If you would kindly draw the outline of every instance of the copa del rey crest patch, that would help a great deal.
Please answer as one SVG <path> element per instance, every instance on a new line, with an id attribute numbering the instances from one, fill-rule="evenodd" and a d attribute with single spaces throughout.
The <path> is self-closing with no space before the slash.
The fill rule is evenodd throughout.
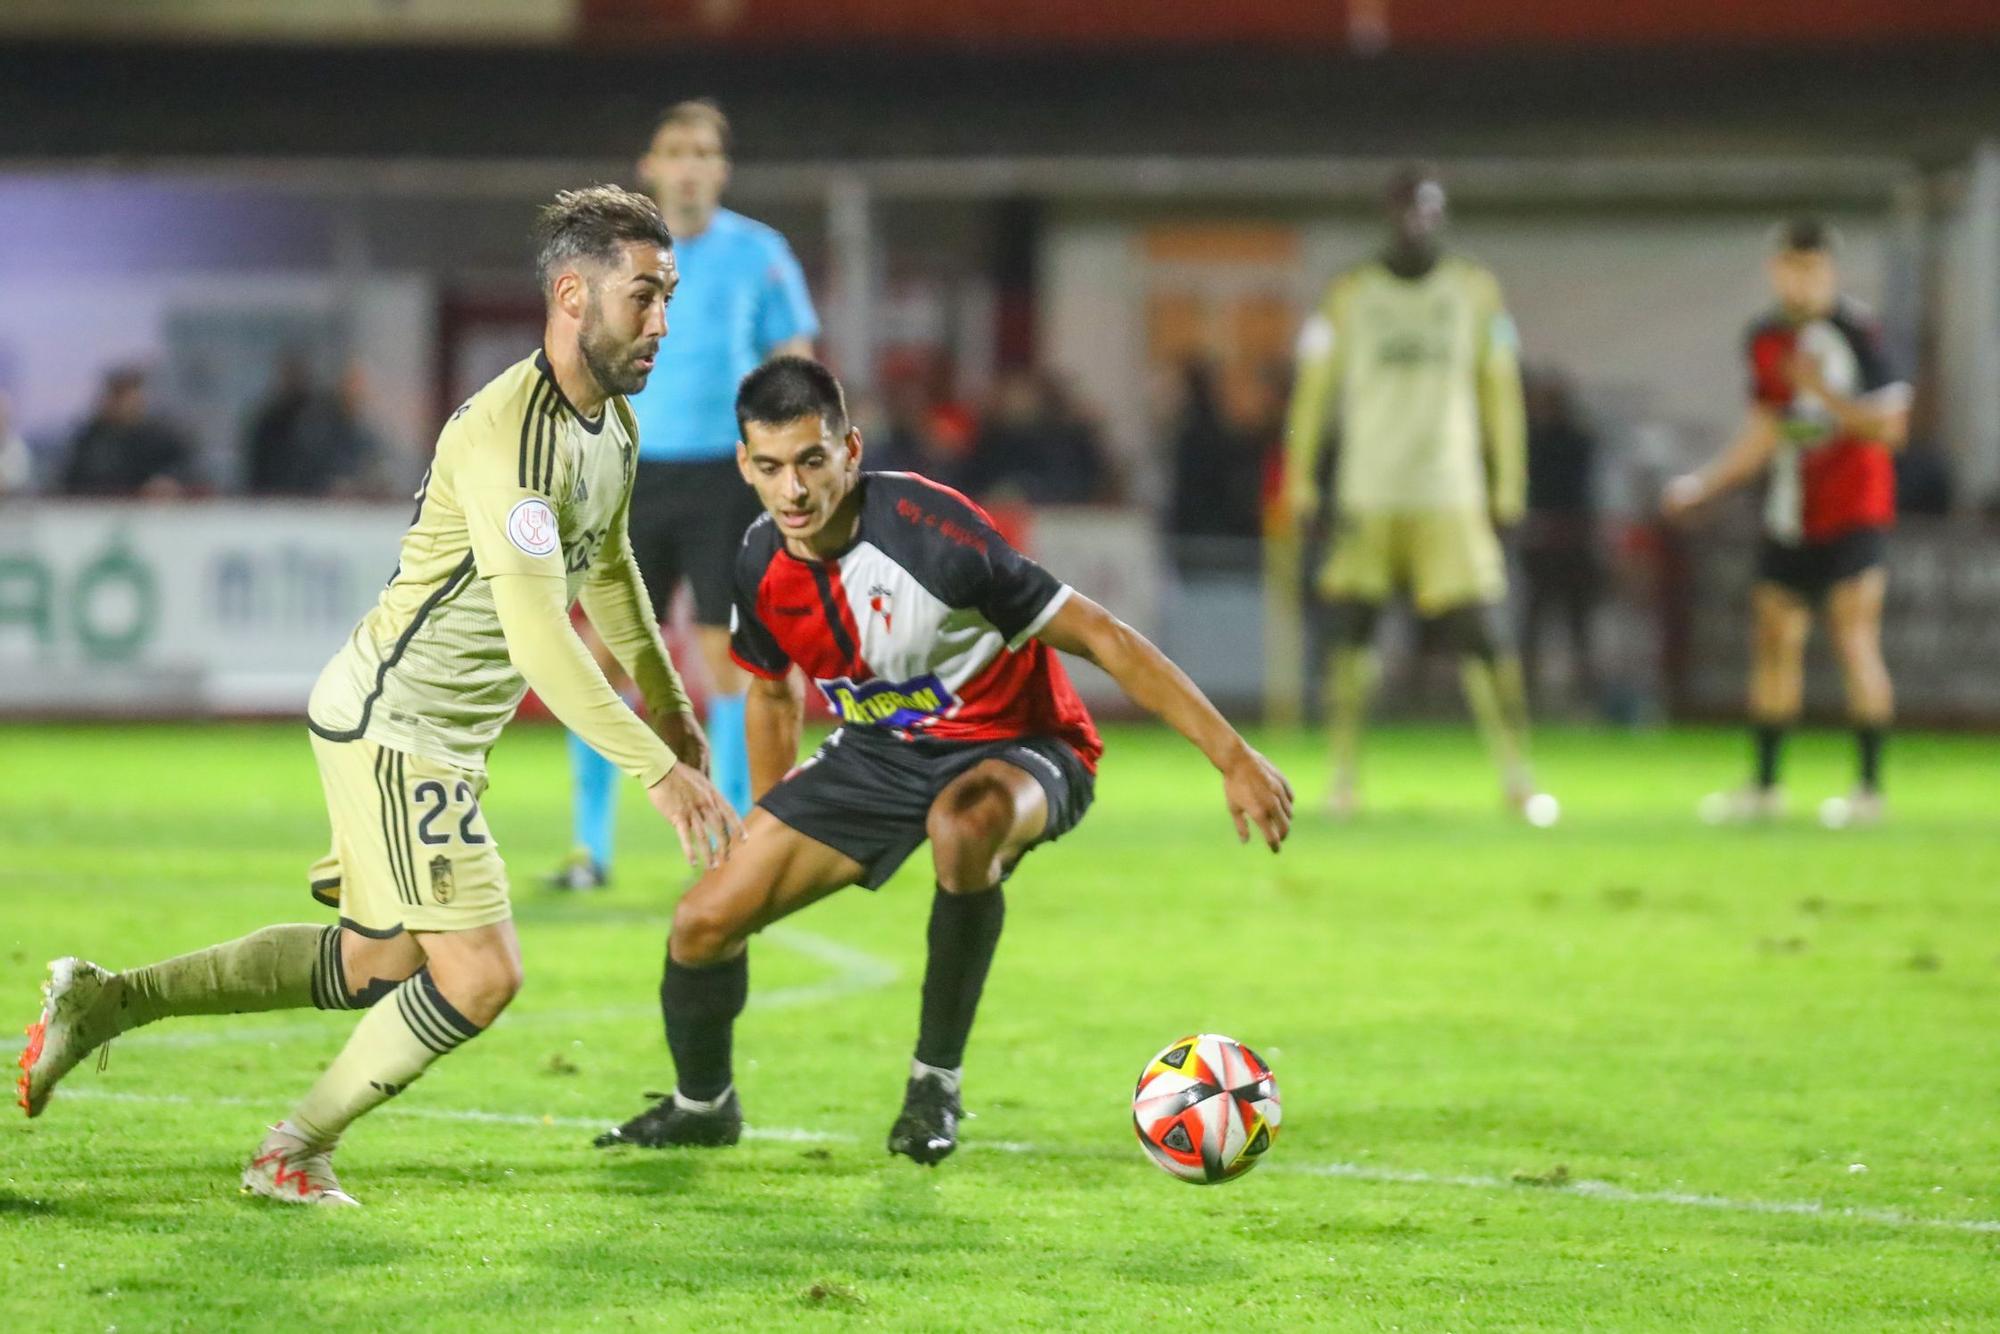
<path id="1" fill-rule="evenodd" d="M 528 498 L 517 503 L 509 513 L 506 526 L 507 535 L 514 545 L 531 556 L 545 556 L 554 552 L 559 544 L 559 534 L 556 519 L 549 505 L 541 498 Z"/>

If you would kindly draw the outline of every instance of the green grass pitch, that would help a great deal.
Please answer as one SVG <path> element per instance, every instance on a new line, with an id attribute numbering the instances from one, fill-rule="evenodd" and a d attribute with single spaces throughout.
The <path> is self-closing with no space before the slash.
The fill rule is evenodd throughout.
<path id="1" fill-rule="evenodd" d="M 1890 755 L 1894 820 L 1882 829 L 1828 834 L 1803 817 L 1777 828 L 1712 832 L 1691 819 L 1700 793 L 1739 779 L 1746 745 L 1736 732 L 1548 735 L 1540 758 L 1565 820 L 1541 832 L 1502 819 L 1474 740 L 1459 730 L 1386 730 L 1374 738 L 1370 818 L 1335 829 L 1310 814 L 1324 781 L 1313 737 L 1264 738 L 1302 791 L 1302 821 L 1283 857 L 1235 846 L 1212 773 L 1168 733 L 1114 728 L 1095 811 L 1068 841 L 1032 856 L 1009 889 L 1009 924 L 969 1056 L 964 1149 L 934 1172 L 884 1154 L 913 1038 L 929 877 L 919 857 L 879 896 L 850 890 L 752 946 L 752 1008 L 738 1030 L 739 1081 L 755 1136 L 729 1152 L 599 1153 L 587 1139 L 669 1081 L 654 998 L 666 919 L 681 882 L 670 834 L 627 792 L 619 884 L 605 896 L 557 900 L 529 886 L 564 848 L 566 768 L 556 733 L 522 727 L 498 748 L 487 809 L 514 871 L 529 985 L 500 1025 L 349 1134 L 338 1161 L 362 1211 L 297 1211 L 238 1196 L 235 1176 L 260 1135 L 339 1046 L 351 1020 L 307 1011 L 164 1024 L 116 1042 L 104 1072 L 79 1068 L 39 1121 L 0 1121 L 0 1329 L 702 1328 L 1991 1328 L 2000 1322 L 2000 1061 L 2000 868 L 1993 741 L 1901 737 Z M 124 967 L 280 922 L 325 920 L 302 886 L 326 827 L 301 727 L 15 728 L 0 733 L 0 1018 L 28 1022 L 45 960 L 68 951 Z M 1156 1047 L 1193 1029 L 1237 1035 L 1273 1061 L 1284 1093 L 1285 1127 L 1267 1164 L 1224 1187 L 1187 1187 L 1148 1165 L 1128 1126 L 1131 1081 Z M 1795 745 L 1790 774 L 1801 807 L 1846 785 L 1850 747 L 1828 734 Z"/>

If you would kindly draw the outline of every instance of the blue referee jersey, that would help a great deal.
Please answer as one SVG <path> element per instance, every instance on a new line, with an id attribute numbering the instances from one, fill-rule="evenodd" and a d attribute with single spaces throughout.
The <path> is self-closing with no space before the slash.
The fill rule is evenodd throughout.
<path id="1" fill-rule="evenodd" d="M 816 337 L 820 328 L 799 263 L 777 230 L 727 209 L 717 209 L 708 227 L 699 236 L 674 238 L 679 281 L 670 310 L 670 335 L 663 341 L 647 387 L 629 400 L 639 423 L 639 457 L 649 461 L 709 461 L 732 457 L 738 433 L 733 406 L 738 383 L 781 343 L 797 337 Z"/>

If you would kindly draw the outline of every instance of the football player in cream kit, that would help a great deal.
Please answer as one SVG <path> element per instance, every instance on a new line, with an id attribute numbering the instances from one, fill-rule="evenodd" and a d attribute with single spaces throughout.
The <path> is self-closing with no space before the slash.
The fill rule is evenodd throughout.
<path id="1" fill-rule="evenodd" d="M 308 722 L 332 828 L 331 850 L 309 872 L 312 896 L 339 911 L 338 925 L 285 924 L 146 967 L 114 973 L 75 957 L 56 960 L 20 1066 L 19 1101 L 30 1117 L 44 1111 L 55 1085 L 89 1053 L 123 1032 L 168 1016 L 306 1008 L 365 1011 L 343 1051 L 258 1149 L 241 1177 L 244 1191 L 292 1203 L 354 1205 L 330 1166 L 341 1132 L 494 1022 L 521 985 L 521 966 L 504 867 L 481 807 L 487 752 L 530 686 L 569 727 L 641 784 L 697 865 L 725 858 L 741 826 L 704 773 L 706 745 L 658 632 L 626 535 L 637 431 L 624 397 L 643 385 L 655 361 L 676 279 L 670 236 L 652 201 L 610 186 L 561 193 L 538 219 L 538 263 L 548 311 L 544 347 L 482 388 L 445 424 L 390 584 L 322 674 L 308 705 Z M 644 694 L 643 720 L 613 691 L 570 623 L 569 608 L 578 600 Z"/>
<path id="2" fill-rule="evenodd" d="M 1382 255 L 1337 277 L 1299 339 L 1297 382 L 1287 421 L 1287 494 L 1297 521 L 1332 524 L 1331 551 L 1316 586 L 1335 614 L 1329 812 L 1344 819 L 1360 810 L 1360 736 L 1379 673 L 1374 643 L 1381 611 L 1394 596 L 1407 594 L 1416 611 L 1459 656 L 1465 697 L 1498 769 L 1506 805 L 1537 825 L 1553 822 L 1557 803 L 1536 788 L 1529 762 L 1529 719 L 1521 663 L 1505 624 L 1506 565 L 1499 533 L 1519 521 L 1526 506 L 1526 426 L 1515 330 L 1494 274 L 1469 258 L 1442 248 L 1447 203 L 1443 186 L 1428 169 L 1410 166 L 1392 180 L 1386 199 L 1392 235 Z M 1332 495 L 1318 492 L 1319 459 L 1329 446 L 1335 450 Z"/>

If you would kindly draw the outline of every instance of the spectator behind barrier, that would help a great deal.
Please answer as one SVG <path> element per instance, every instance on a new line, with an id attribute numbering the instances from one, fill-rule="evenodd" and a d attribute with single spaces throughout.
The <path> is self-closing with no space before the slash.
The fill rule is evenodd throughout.
<path id="1" fill-rule="evenodd" d="M 195 482 L 194 452 L 185 435 L 174 425 L 148 414 L 145 371 L 126 366 L 107 373 L 98 406 L 72 440 L 62 478 L 62 493 L 74 497 L 139 497 L 166 499 L 186 495 Z"/>
<path id="2" fill-rule="evenodd" d="M 1076 403 L 1059 377 L 1017 369 L 1004 374 L 975 442 L 972 484 L 979 497 L 1018 499 L 1034 504 L 1115 503 L 1118 498 L 1115 479 L 1106 463 L 1099 427 Z"/>
<path id="3" fill-rule="evenodd" d="M 1257 537 L 1261 530 L 1261 502 L 1267 453 L 1281 427 L 1277 398 L 1266 376 L 1245 381 L 1227 404 L 1216 366 L 1203 358 L 1191 358 L 1182 370 L 1181 398 L 1171 430 L 1174 476 L 1170 530 L 1176 537 Z"/>
<path id="4" fill-rule="evenodd" d="M 264 496 L 356 496 L 378 491 L 373 472 L 382 457 L 381 443 L 364 419 L 365 383 L 359 367 L 350 363 L 334 391 L 322 391 L 315 385 L 305 356 L 291 351 L 277 362 L 274 389 L 254 413 L 243 440 L 243 473 L 248 494 Z"/>
<path id="5" fill-rule="evenodd" d="M 1528 447 L 1527 511 L 1519 550 L 1527 586 L 1523 614 L 1522 657 L 1529 690 L 1538 703 L 1544 700 L 1543 627 L 1550 615 L 1559 615 L 1568 629 L 1575 693 L 1586 703 L 1598 698 L 1594 622 L 1602 584 L 1596 529 L 1595 478 L 1598 441 L 1576 415 L 1571 387 L 1561 373 L 1540 368 L 1525 376 Z"/>
<path id="6" fill-rule="evenodd" d="M 959 491 L 971 491 L 977 480 L 974 468 L 973 435 L 963 412 L 954 405 L 935 401 L 927 385 L 918 376 L 906 374 L 889 381 L 884 392 L 885 423 L 881 441 L 868 441 L 867 466 L 876 470 L 912 472 Z"/>

